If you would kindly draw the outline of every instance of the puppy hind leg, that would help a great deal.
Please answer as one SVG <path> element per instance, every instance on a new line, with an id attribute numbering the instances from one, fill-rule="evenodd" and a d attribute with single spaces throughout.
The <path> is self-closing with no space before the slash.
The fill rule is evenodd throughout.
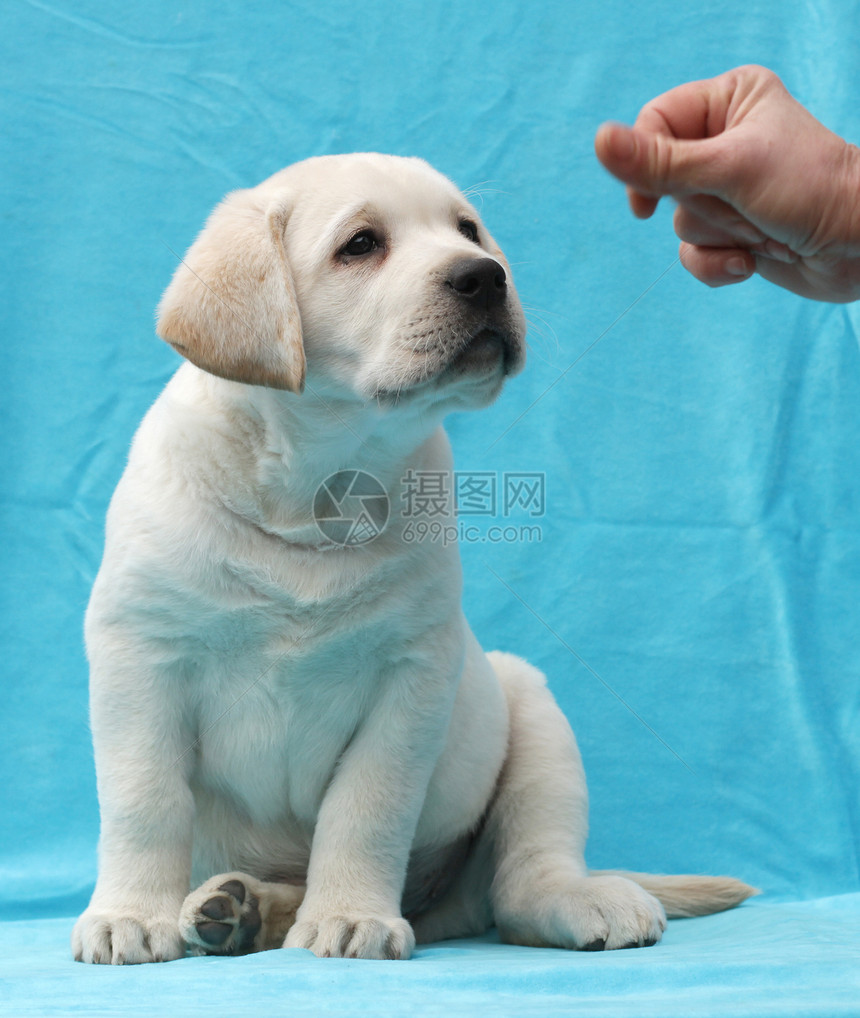
<path id="1" fill-rule="evenodd" d="M 239 871 L 213 877 L 187 896 L 183 904 L 179 921 L 181 935 L 193 953 L 199 955 L 239 955 L 281 947 L 288 931 L 295 921 L 295 914 L 304 897 L 304 886 L 275 882 L 264 882 Z"/>
<path id="2" fill-rule="evenodd" d="M 658 901 L 634 882 L 616 875 L 589 877 L 584 857 L 587 828 L 587 789 L 580 755 L 570 726 L 547 688 L 543 674 L 513 655 L 494 653 L 488 655 L 507 697 L 510 717 L 509 749 L 487 820 L 487 833 L 493 840 L 495 873 L 491 893 L 494 917 L 502 939 L 517 944 L 591 950 L 650 945 L 659 940 L 665 927 L 665 915 Z"/>
<path id="3" fill-rule="evenodd" d="M 492 877 L 492 845 L 484 830 L 476 838 L 462 867 L 451 886 L 442 897 L 426 911 L 407 916 L 412 926 L 418 943 L 426 943 L 477 936 L 485 933 L 494 923 L 489 893 Z"/>

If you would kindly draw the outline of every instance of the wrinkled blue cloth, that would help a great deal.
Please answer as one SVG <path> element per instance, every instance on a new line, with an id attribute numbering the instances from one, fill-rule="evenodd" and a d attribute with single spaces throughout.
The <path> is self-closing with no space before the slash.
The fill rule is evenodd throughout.
<path id="1" fill-rule="evenodd" d="M 860 140 L 860 10 L 854 0 L 764 0 L 746 5 L 702 4 L 501 0 L 437 4 L 295 0 L 291 4 L 31 2 L 7 4 L 0 47 L 3 367 L 0 579 L 4 724 L 0 765 L 0 1014 L 188 1013 L 216 1002 L 223 1014 L 258 1013 L 277 1005 L 291 1013 L 737 1015 L 857 1014 L 860 931 L 860 361 L 857 308 L 809 303 L 757 280 L 715 292 L 698 285 L 678 266 L 668 206 L 645 224 L 628 215 L 622 188 L 601 171 L 591 147 L 603 119 L 633 120 L 641 104 L 668 87 L 752 61 L 771 66 L 819 119 L 850 140 Z M 423 156 L 470 191 L 509 259 L 531 323 L 529 366 L 489 411 L 449 419 L 459 471 L 480 483 L 463 536 L 467 611 L 482 644 L 521 653 L 544 669 L 579 738 L 593 799 L 589 864 L 657 871 L 732 873 L 763 889 L 762 897 L 729 915 L 672 923 L 662 946 L 597 956 L 506 947 L 489 938 L 424 948 L 407 965 L 318 961 L 299 951 L 118 970 L 73 965 L 67 946 L 72 917 L 85 905 L 95 877 L 98 818 L 87 715 L 82 616 L 101 553 L 104 513 L 136 425 L 179 361 L 153 333 L 153 310 L 181 255 L 221 196 L 311 154 L 368 149 Z"/>
<path id="2" fill-rule="evenodd" d="M 673 921 L 660 947 L 592 954 L 500 945 L 494 935 L 420 947 L 409 963 L 317 959 L 305 950 L 276 951 L 239 958 L 192 958 L 168 964 L 125 967 L 85 966 L 73 962 L 65 952 L 68 924 L 60 919 L 6 923 L 0 972 L 0 1013 L 14 1015 L 148 1016 L 159 1013 L 184 1018 L 213 1008 L 226 1015 L 274 1013 L 308 1016 L 384 1015 L 393 1018 L 421 1015 L 468 1018 L 480 1013 L 505 1018 L 601 1015 L 607 1018 L 714 1018 L 725 1015 L 857 1016 L 860 997 L 860 894 L 832 899 L 754 907 L 703 919 Z"/>

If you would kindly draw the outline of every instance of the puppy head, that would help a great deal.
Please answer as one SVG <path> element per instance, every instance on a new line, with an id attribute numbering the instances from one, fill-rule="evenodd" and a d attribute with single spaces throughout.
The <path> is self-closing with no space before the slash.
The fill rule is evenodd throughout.
<path id="1" fill-rule="evenodd" d="M 523 364 L 525 325 L 507 262 L 473 208 L 453 185 L 421 160 L 364 154 L 316 158 L 291 166 L 254 189 L 231 194 L 215 212 L 179 268 L 160 305 L 159 333 L 199 367 L 228 378 L 300 392 L 306 370 L 312 389 L 387 405 L 411 403 L 474 406 L 492 401 L 506 378 Z"/>

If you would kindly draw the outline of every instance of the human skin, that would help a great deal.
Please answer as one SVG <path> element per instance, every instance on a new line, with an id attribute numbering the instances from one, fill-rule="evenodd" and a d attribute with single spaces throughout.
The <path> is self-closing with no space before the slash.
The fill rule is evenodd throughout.
<path id="1" fill-rule="evenodd" d="M 681 241 L 680 258 L 687 271 L 710 287 L 744 281 L 755 273 L 802 296 L 825 301 L 846 302 L 860 298 L 860 150 L 826 128 L 791 96 L 776 74 L 761 66 L 743 66 L 711 79 L 683 84 L 650 101 L 641 110 L 632 128 L 610 122 L 599 127 L 594 150 L 603 165 L 626 185 L 631 210 L 638 218 L 649 218 L 664 195 L 676 200 L 674 228 Z"/>

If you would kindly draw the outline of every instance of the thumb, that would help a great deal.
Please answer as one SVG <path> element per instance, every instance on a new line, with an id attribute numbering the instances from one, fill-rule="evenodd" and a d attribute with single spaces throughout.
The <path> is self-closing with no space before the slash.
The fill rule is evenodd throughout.
<path id="1" fill-rule="evenodd" d="M 601 126 L 595 138 L 595 151 L 602 164 L 615 176 L 628 185 L 635 211 L 639 212 L 634 199 L 639 198 L 641 211 L 650 216 L 660 197 L 667 195 L 678 197 L 695 193 L 719 194 L 719 183 L 714 174 L 720 161 L 713 158 L 717 139 L 683 140 L 664 133 L 648 132 L 618 124 L 607 123 Z"/>

